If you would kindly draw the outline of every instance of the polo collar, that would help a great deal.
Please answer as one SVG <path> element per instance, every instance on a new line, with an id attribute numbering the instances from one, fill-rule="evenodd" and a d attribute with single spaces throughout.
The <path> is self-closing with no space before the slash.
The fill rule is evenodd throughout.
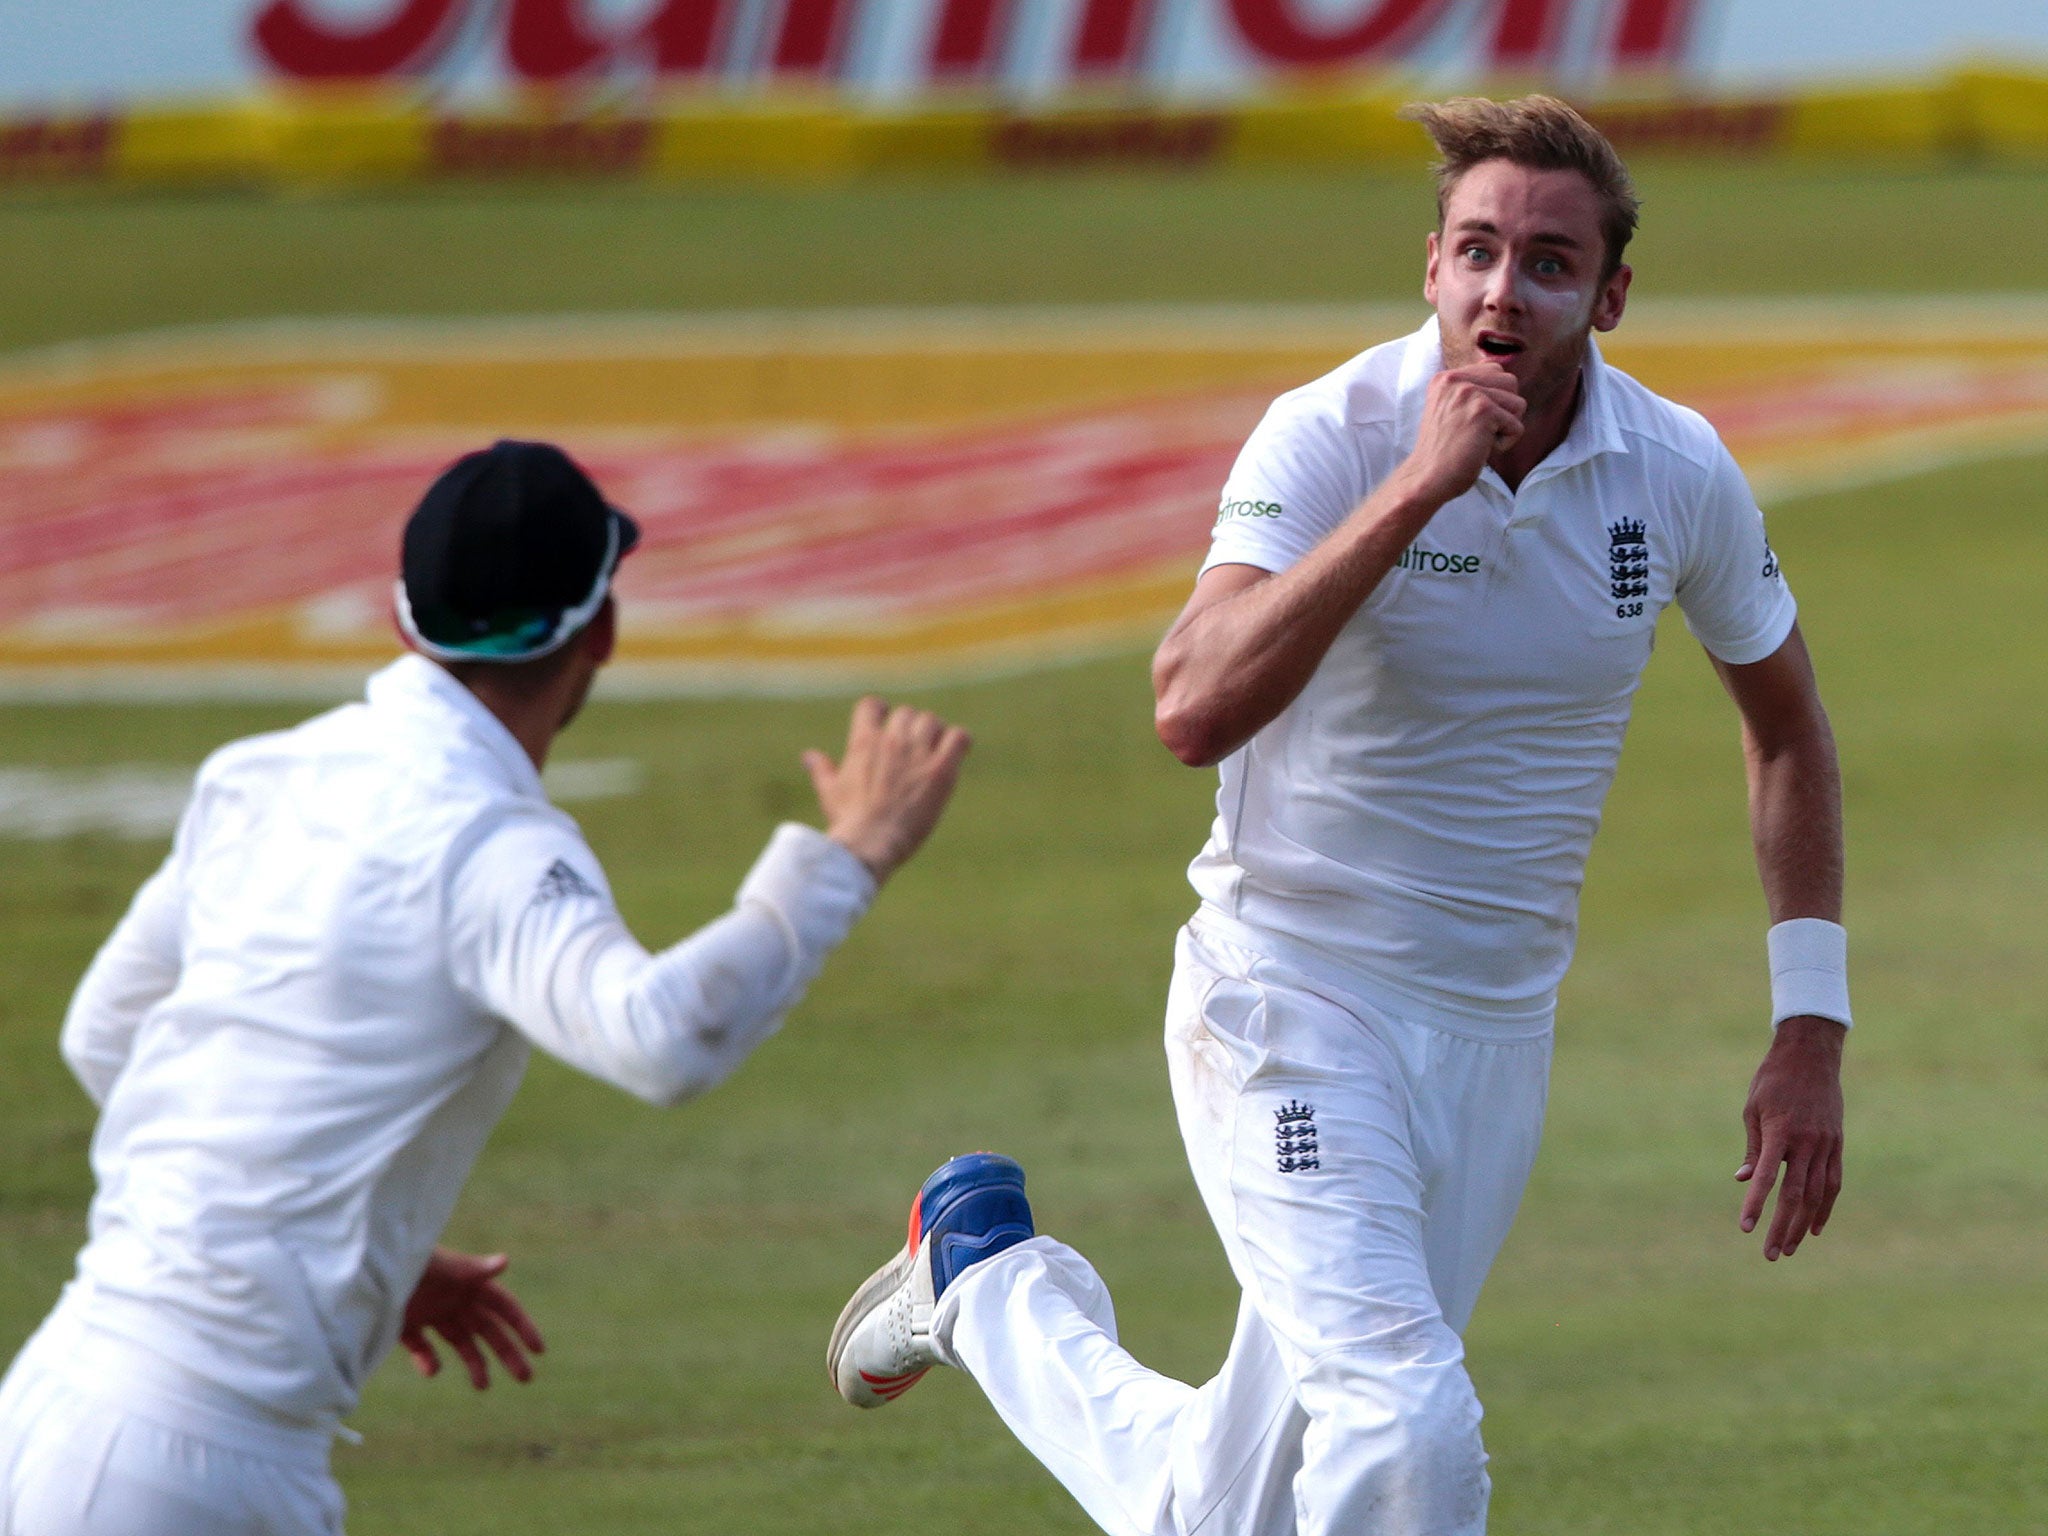
<path id="1" fill-rule="evenodd" d="M 418 654 L 409 652 L 370 677 L 365 697 L 374 709 L 389 710 L 433 723 L 443 733 L 460 736 L 481 750 L 496 768 L 506 788 L 523 795 L 546 799 L 538 771 L 514 736 L 472 692 L 436 663 Z"/>
<path id="2" fill-rule="evenodd" d="M 1581 369 L 1581 400 L 1566 437 L 1524 480 L 1523 487 L 1606 453 L 1624 454 L 1630 451 L 1617 419 L 1609 368 L 1594 337 L 1589 336 L 1587 354 Z M 1403 454 L 1412 452 L 1417 441 L 1429 382 L 1443 368 L 1439 320 L 1433 315 L 1404 341 L 1397 384 L 1396 427 Z"/>

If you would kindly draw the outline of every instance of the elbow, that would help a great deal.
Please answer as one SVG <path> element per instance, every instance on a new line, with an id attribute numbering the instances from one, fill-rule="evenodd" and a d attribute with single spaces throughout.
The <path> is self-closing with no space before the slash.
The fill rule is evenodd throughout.
<path id="1" fill-rule="evenodd" d="M 636 1098 L 654 1107 L 664 1109 L 673 1108 L 699 1096 L 716 1085 L 717 1079 L 686 1066 L 653 1066 L 622 1080 L 619 1085 Z"/>
<path id="2" fill-rule="evenodd" d="M 1160 741 L 1177 760 L 1186 766 L 1196 768 L 1212 767 L 1230 752 L 1233 744 L 1226 741 L 1212 719 L 1203 712 L 1170 706 L 1162 700 L 1155 712 L 1155 731 Z"/>
<path id="3" fill-rule="evenodd" d="M 1197 768 L 1213 767 L 1236 743 L 1226 742 L 1217 727 L 1217 712 L 1200 698 L 1192 698 L 1173 650 L 1173 639 L 1170 635 L 1155 657 L 1152 677 L 1155 696 L 1154 727 L 1159 741 L 1184 765 Z"/>
<path id="4" fill-rule="evenodd" d="M 734 1043 L 729 1026 L 699 1024 L 668 1050 L 637 1063 L 635 1069 L 619 1078 L 620 1085 L 639 1099 L 658 1108 L 672 1108 L 712 1090 L 729 1077 L 738 1064 L 731 1047 Z"/>

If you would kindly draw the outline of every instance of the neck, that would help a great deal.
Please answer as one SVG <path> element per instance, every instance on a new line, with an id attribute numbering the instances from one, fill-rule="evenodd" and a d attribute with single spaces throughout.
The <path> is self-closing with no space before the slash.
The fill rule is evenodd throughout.
<path id="1" fill-rule="evenodd" d="M 1583 358 L 1560 388 L 1547 392 L 1543 397 L 1531 400 L 1524 421 L 1524 430 L 1512 446 L 1490 457 L 1489 462 L 1511 490 L 1517 489 L 1524 478 L 1565 440 L 1575 419 L 1583 391 Z"/>
<path id="2" fill-rule="evenodd" d="M 529 689 L 515 686 L 489 672 L 473 670 L 457 677 L 514 738 L 539 772 L 543 768 L 553 740 L 567 720 L 564 701 L 558 688 Z"/>

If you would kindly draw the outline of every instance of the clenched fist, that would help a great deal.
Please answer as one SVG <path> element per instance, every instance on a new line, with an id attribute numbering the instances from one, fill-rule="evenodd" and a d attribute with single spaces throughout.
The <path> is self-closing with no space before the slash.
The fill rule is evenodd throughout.
<path id="1" fill-rule="evenodd" d="M 1514 375 L 1497 363 L 1485 361 L 1439 372 L 1430 382 L 1416 445 L 1401 470 L 1427 499 L 1441 506 L 1472 487 L 1492 455 L 1511 446 L 1521 436 L 1526 404 Z"/>

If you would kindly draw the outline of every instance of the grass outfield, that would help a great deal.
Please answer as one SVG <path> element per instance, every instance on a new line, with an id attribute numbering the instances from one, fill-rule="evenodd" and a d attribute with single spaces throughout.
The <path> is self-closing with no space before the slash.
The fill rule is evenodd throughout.
<path id="1" fill-rule="evenodd" d="M 1580 960 L 1565 988 L 1549 1134 L 1526 1205 L 1470 1333 L 1504 1533 L 1858 1536 L 2035 1530 L 2048 1515 L 2039 1376 L 2048 1354 L 2040 1128 L 2048 1108 L 2048 970 L 2036 930 L 2048 902 L 2048 733 L 2038 703 L 2048 636 L 2045 453 L 1780 506 L 1772 520 L 1844 749 L 1860 1028 L 1851 1044 L 1849 1185 L 1829 1234 L 1775 1267 L 1734 1230 L 1741 1094 L 1763 1044 L 1762 905 L 1748 863 L 1733 715 L 1681 626 L 1666 626 L 1588 877 Z M 387 1365 L 337 1457 L 357 1534 L 582 1531 L 761 1536 L 930 1525 L 1003 1534 L 1091 1530 L 962 1380 L 941 1372 L 888 1412 L 853 1414 L 822 1380 L 824 1334 L 850 1287 L 890 1250 L 916 1180 L 949 1152 L 991 1144 L 1025 1159 L 1043 1226 L 1088 1251 L 1113 1286 L 1127 1343 L 1152 1364 L 1199 1380 L 1226 1344 L 1235 1295 L 1180 1158 L 1156 1044 L 1171 930 L 1190 905 L 1181 870 L 1205 828 L 1211 776 L 1179 769 L 1151 739 L 1142 657 L 928 694 L 979 738 L 954 814 L 832 965 L 784 1034 L 717 1095 L 664 1115 L 541 1061 L 472 1180 L 451 1240 L 514 1254 L 513 1279 L 552 1339 L 538 1382 L 485 1397 Z M 1011 204 L 976 186 L 700 198 L 540 193 L 290 203 L 43 198 L 0 204 L 0 238 L 32 260 L 30 286 L 0 292 L 0 334 L 38 341 L 220 315 L 923 299 L 1288 298 L 1398 295 L 1422 202 L 1407 185 L 1034 182 Z M 2048 287 L 2047 176 L 1902 179 L 1649 173 L 1644 278 L 1686 292 Z M 52 1048 L 63 998 L 160 848 L 81 836 L 0 851 L 0 1353 L 22 1338 L 57 1291 L 82 1230 L 90 1114 Z M 581 813 L 631 920 L 654 939 L 714 914 L 775 819 L 808 810 L 797 750 L 841 730 L 838 701 L 595 705 L 564 751 L 645 762 L 646 788 Z M 284 707 L 0 708 L 0 766 L 194 761 L 222 738 L 296 717 Z M 1298 261 L 1202 244 L 1211 229 L 1269 231 Z M 522 225 L 496 286 L 462 281 Z"/>

